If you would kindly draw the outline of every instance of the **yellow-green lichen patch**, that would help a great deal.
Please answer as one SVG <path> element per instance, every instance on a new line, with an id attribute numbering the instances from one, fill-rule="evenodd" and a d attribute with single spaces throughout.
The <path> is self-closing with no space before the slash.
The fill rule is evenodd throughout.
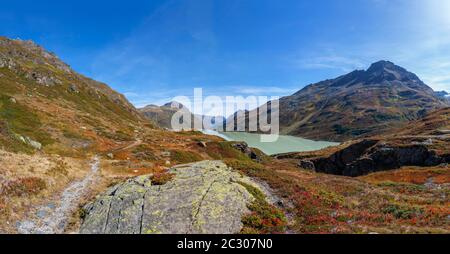
<path id="1" fill-rule="evenodd" d="M 173 174 L 173 180 L 161 185 L 156 185 L 150 175 L 137 177 L 119 185 L 107 194 L 112 200 L 109 204 L 102 202 L 106 199 L 98 198 L 87 212 L 85 221 L 82 227 L 81 233 L 98 232 L 100 223 L 89 224 L 94 221 L 106 221 L 106 226 L 102 225 L 101 229 L 108 233 L 135 233 L 138 227 L 139 233 L 175 233 L 179 234 L 194 233 L 217 233 L 227 234 L 240 232 L 242 228 L 242 217 L 250 212 L 251 204 L 263 204 L 264 195 L 257 192 L 258 185 L 249 178 L 243 176 L 238 172 L 233 170 L 220 161 L 202 161 L 169 169 L 166 173 Z M 153 181 L 152 185 L 144 185 L 149 181 Z M 102 216 L 110 219 L 102 220 Z M 261 201 L 255 203 L 256 199 Z"/>

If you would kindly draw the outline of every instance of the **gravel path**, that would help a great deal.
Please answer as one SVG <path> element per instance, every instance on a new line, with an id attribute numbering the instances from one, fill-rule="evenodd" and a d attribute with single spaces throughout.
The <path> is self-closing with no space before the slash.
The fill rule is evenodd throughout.
<path id="1" fill-rule="evenodd" d="M 68 221 L 68 219 L 71 214 L 77 207 L 80 199 L 89 185 L 94 181 L 99 169 L 99 161 L 98 157 L 94 157 L 93 161 L 91 164 L 91 170 L 84 179 L 74 182 L 64 190 L 57 204 L 50 203 L 39 208 L 38 209 L 35 215 L 36 219 L 31 219 L 19 222 L 17 226 L 18 232 L 22 234 L 58 234 L 63 233 Z"/>

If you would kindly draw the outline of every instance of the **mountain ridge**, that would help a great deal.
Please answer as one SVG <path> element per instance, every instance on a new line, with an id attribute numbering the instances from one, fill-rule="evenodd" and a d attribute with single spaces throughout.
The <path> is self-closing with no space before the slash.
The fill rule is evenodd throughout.
<path id="1" fill-rule="evenodd" d="M 280 99 L 280 132 L 284 134 L 319 140 L 342 141 L 378 134 L 394 129 L 409 121 L 418 119 L 426 113 L 449 105 L 447 100 L 440 97 L 415 74 L 389 61 L 382 60 L 374 63 L 366 70 L 356 70 L 333 79 L 329 79 L 309 85 L 291 95 Z M 248 127 L 248 113 L 245 120 Z M 259 112 L 259 108 L 254 110 Z"/>

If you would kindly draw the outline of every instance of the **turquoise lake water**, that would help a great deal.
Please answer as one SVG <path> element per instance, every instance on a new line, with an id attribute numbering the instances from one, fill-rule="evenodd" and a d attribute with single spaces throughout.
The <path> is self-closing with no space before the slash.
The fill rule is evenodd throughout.
<path id="1" fill-rule="evenodd" d="M 313 151 L 322 149 L 330 146 L 334 146 L 339 145 L 339 143 L 323 141 L 315 141 L 302 138 L 298 137 L 283 135 L 279 135 L 278 139 L 274 142 L 261 142 L 261 134 L 257 134 L 242 132 L 218 132 L 210 130 L 206 130 L 202 132 L 206 133 L 204 134 L 215 135 L 221 137 L 229 141 L 244 141 L 251 147 L 257 148 L 269 155 L 291 152 L 296 152 Z"/>

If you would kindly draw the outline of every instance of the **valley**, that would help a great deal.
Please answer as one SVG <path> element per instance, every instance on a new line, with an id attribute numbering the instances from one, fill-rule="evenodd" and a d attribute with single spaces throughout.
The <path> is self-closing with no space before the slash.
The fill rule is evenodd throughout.
<path id="1" fill-rule="evenodd" d="M 282 132 L 290 136 L 281 136 L 279 143 L 261 144 L 257 142 L 260 133 L 221 133 L 193 131 L 172 131 L 167 123 L 174 111 L 166 106 L 152 106 L 138 110 L 125 97 L 104 84 L 78 74 L 56 56 L 32 42 L 0 37 L 0 185 L 0 233 L 245 233 L 249 234 L 298 233 L 450 233 L 450 189 L 450 105 L 412 73 L 387 61 L 375 62 L 368 70 L 355 72 L 308 86 L 293 95 L 280 99 Z"/>

